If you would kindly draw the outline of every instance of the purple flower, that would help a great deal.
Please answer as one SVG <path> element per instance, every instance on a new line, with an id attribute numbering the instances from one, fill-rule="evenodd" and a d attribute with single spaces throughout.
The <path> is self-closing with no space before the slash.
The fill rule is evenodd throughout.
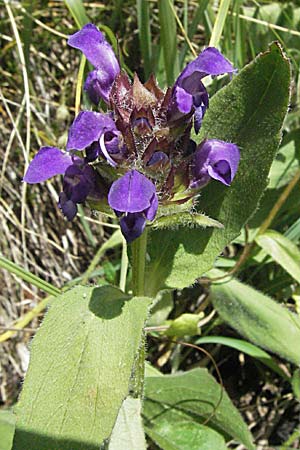
<path id="1" fill-rule="evenodd" d="M 23 180 L 30 184 L 40 183 L 56 175 L 64 174 L 63 191 L 59 197 L 59 206 L 68 220 L 72 220 L 75 216 L 77 212 L 77 203 L 83 203 L 89 195 L 98 198 L 101 196 L 101 190 L 96 172 L 83 159 L 66 154 L 59 149 L 54 147 L 42 147 L 31 162 L 27 170 Z"/>
<path id="2" fill-rule="evenodd" d="M 196 133 L 198 133 L 200 128 L 203 116 L 208 106 L 209 100 L 207 91 L 201 80 L 207 75 L 215 76 L 227 73 L 231 73 L 235 71 L 231 63 L 226 59 L 222 55 L 216 48 L 208 47 L 194 60 L 187 65 L 176 81 L 172 91 L 172 95 L 168 111 L 169 122 L 173 123 L 185 116 L 194 114 L 194 124 Z"/>
<path id="3" fill-rule="evenodd" d="M 239 163 L 240 155 L 238 147 L 234 144 L 215 139 L 207 140 L 200 144 L 193 157 L 193 164 L 192 168 L 193 180 L 191 184 L 192 189 L 202 187 L 208 183 L 211 178 L 219 181 L 226 185 L 230 185 L 236 173 Z"/>
<path id="4" fill-rule="evenodd" d="M 111 166 L 116 167 L 118 163 L 111 157 L 111 153 L 116 160 L 122 158 L 124 150 L 124 147 L 122 135 L 117 129 L 115 123 L 109 115 L 90 111 L 83 111 L 78 114 L 70 128 L 68 138 L 66 149 L 69 151 L 72 150 L 86 150 L 87 161 L 92 162 L 100 155 L 104 156 L 107 161 Z"/>
<path id="5" fill-rule="evenodd" d="M 84 203 L 88 196 L 95 196 L 99 197 L 101 191 L 99 188 L 99 192 L 95 192 L 99 186 L 97 182 L 97 176 L 95 170 L 81 159 L 75 157 L 72 165 L 68 167 L 64 175 L 63 184 L 63 191 L 59 197 L 59 206 L 63 213 L 70 222 L 77 215 L 77 204 Z"/>
<path id="6" fill-rule="evenodd" d="M 85 83 L 84 88 L 88 93 L 90 98 L 93 103 L 98 104 L 101 98 L 105 100 L 105 102 L 109 103 L 109 99 L 110 91 L 116 77 L 120 71 L 119 63 L 111 46 L 109 45 L 104 36 L 94 24 L 87 24 L 80 30 L 69 37 L 68 44 L 72 47 L 81 50 L 88 60 L 95 68 L 88 76 Z"/>
<path id="7" fill-rule="evenodd" d="M 199 193 L 197 189 L 206 185 L 213 178 L 228 186 L 236 173 L 239 161 L 239 151 L 237 145 L 216 140 L 206 140 L 197 147 L 190 136 L 193 121 L 197 133 L 209 102 L 209 96 L 201 80 L 206 76 L 234 72 L 233 66 L 214 48 L 207 48 L 183 70 L 173 86 L 164 92 L 160 89 L 153 75 L 143 85 L 136 74 L 132 82 L 124 71 L 120 72 L 119 63 L 111 47 L 97 27 L 89 23 L 69 38 L 68 45 L 81 50 L 95 69 L 87 77 L 85 88 L 96 105 L 102 97 L 109 105 L 110 113 L 83 111 L 78 114 L 69 130 L 66 153 L 54 147 L 45 147 L 40 150 L 31 163 L 23 180 L 29 183 L 41 182 L 57 174 L 63 174 L 63 190 L 59 197 L 59 206 L 69 221 L 77 214 L 77 205 L 87 200 L 93 200 L 93 206 L 103 212 L 107 211 L 107 202 L 119 218 L 121 230 L 127 241 L 131 242 L 142 234 L 148 221 L 154 221 L 158 208 L 158 193 L 161 207 L 186 203 Z M 118 179 L 119 174 L 125 174 Z"/>
<path id="8" fill-rule="evenodd" d="M 155 217 L 158 206 L 158 200 L 155 185 L 146 177 L 136 170 L 131 170 L 112 184 L 108 196 L 108 203 L 118 216 L 121 217 L 120 222 L 122 232 L 128 242 L 132 241 L 141 235 L 146 225 L 146 220 L 152 221 Z"/>

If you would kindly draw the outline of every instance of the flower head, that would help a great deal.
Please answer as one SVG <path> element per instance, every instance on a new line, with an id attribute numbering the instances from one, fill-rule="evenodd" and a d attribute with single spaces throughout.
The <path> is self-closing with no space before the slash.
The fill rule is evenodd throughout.
<path id="1" fill-rule="evenodd" d="M 143 85 L 136 74 L 132 82 L 125 72 L 121 71 L 117 58 L 101 32 L 93 24 L 88 24 L 69 38 L 69 45 L 81 50 L 95 68 L 88 76 L 84 86 L 96 105 L 102 97 L 110 107 L 110 112 L 81 111 L 71 125 L 65 152 L 53 147 L 45 147 L 40 150 L 30 164 L 24 178 L 27 183 L 37 183 L 59 174 L 63 174 L 63 189 L 59 197 L 59 207 L 68 220 L 72 220 L 77 212 L 77 204 L 92 200 L 93 206 L 105 212 L 108 206 L 113 210 L 120 221 L 121 231 L 129 243 L 141 235 L 148 221 L 154 221 L 158 210 L 167 211 L 170 206 L 186 204 L 190 209 L 192 200 L 212 178 L 226 185 L 231 183 L 237 170 L 239 161 L 239 151 L 236 145 L 215 139 L 203 141 L 198 147 L 189 137 L 193 123 L 197 133 L 209 102 L 208 94 L 201 80 L 208 75 L 214 76 L 234 72 L 233 66 L 215 48 L 207 48 L 182 71 L 172 88 L 163 91 L 159 88 L 153 75 Z"/>

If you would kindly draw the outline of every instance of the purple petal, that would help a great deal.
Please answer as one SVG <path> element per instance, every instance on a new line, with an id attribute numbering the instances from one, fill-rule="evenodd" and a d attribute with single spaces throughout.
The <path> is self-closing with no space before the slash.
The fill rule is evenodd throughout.
<path id="1" fill-rule="evenodd" d="M 107 115 L 91 111 L 81 111 L 77 116 L 71 126 L 69 132 L 67 146 L 66 145 L 67 150 L 83 150 L 88 147 L 94 142 L 98 141 L 101 135 L 105 131 L 115 131 L 116 127 L 114 121 Z"/>
<path id="2" fill-rule="evenodd" d="M 171 110 L 171 115 L 173 120 L 176 120 L 176 109 L 178 109 L 181 114 L 178 115 L 182 116 L 182 114 L 189 114 L 193 106 L 193 99 L 192 95 L 187 92 L 182 88 L 176 85 L 174 91 L 172 95 Z"/>
<path id="3" fill-rule="evenodd" d="M 160 168 L 166 165 L 169 161 L 169 159 L 165 152 L 159 151 L 158 152 L 154 152 L 150 159 L 149 160 L 146 165 L 152 169 L 154 168 L 155 169 Z"/>
<path id="4" fill-rule="evenodd" d="M 99 142 L 94 142 L 87 148 L 86 149 L 86 156 L 85 160 L 88 162 L 92 162 L 96 160 L 101 153 L 102 153 L 101 150 Z"/>
<path id="5" fill-rule="evenodd" d="M 194 181 L 192 184 L 194 187 L 206 184 L 210 177 L 219 181 L 226 185 L 230 185 L 236 173 L 239 163 L 240 155 L 238 147 L 234 144 L 214 139 L 205 141 L 200 145 L 195 153 L 193 171 Z"/>
<path id="6" fill-rule="evenodd" d="M 193 106 L 197 111 L 195 121 L 195 132 L 199 132 L 203 116 L 208 106 L 209 101 L 206 89 L 202 82 L 202 78 L 208 75 L 216 76 L 225 73 L 231 73 L 235 71 L 231 63 L 226 59 L 222 55 L 217 49 L 210 47 L 205 50 L 193 61 L 189 63 L 177 79 L 174 86 L 170 103 L 168 110 L 168 120 L 173 122 L 181 118 L 183 115 L 193 111 Z M 202 107 L 202 115 L 200 118 L 200 107 Z"/>
<path id="7" fill-rule="evenodd" d="M 114 82 L 114 77 L 112 78 L 110 73 L 104 71 L 100 69 L 96 69 L 88 74 L 87 78 L 84 85 L 84 89 L 88 94 L 90 99 L 94 104 L 98 105 L 101 98 L 107 103 L 109 102 L 109 97 L 113 82 Z"/>
<path id="8" fill-rule="evenodd" d="M 67 169 L 64 176 L 63 185 L 63 190 L 69 200 L 71 200 L 75 203 L 83 203 L 86 199 L 90 192 L 95 189 L 96 181 L 96 173 L 94 169 L 82 160 L 78 161 Z"/>
<path id="9" fill-rule="evenodd" d="M 106 68 L 115 71 L 115 76 L 120 72 L 119 64 L 112 48 L 108 43 L 100 30 L 93 24 L 89 23 L 80 30 L 69 37 L 68 44 L 72 47 L 81 50 L 92 65 L 97 68 L 101 68 L 103 71 Z"/>
<path id="10" fill-rule="evenodd" d="M 140 236 L 143 232 L 146 224 L 146 220 L 142 213 L 127 213 L 129 214 L 123 216 L 120 220 L 120 225 L 122 233 L 129 244 L 131 242 Z"/>
<path id="11" fill-rule="evenodd" d="M 107 93 L 105 91 L 103 96 L 103 90 L 101 85 L 101 81 L 98 78 L 98 72 L 99 71 L 95 70 L 89 73 L 84 84 L 84 90 L 87 92 L 90 99 L 96 106 L 104 96 L 107 97 Z"/>
<path id="12" fill-rule="evenodd" d="M 114 182 L 111 187 L 108 196 L 108 202 L 112 209 L 122 212 L 126 212 L 130 213 L 141 212 L 149 208 L 154 194 L 156 192 L 154 184 L 147 178 L 136 170 L 131 170 L 125 174 L 125 175 Z"/>
<path id="13" fill-rule="evenodd" d="M 64 153 L 56 147 L 42 147 L 31 162 L 29 166 L 23 179 L 26 182 L 30 184 L 39 183 L 44 181 L 56 175 L 60 174 L 64 174 L 66 170 L 72 163 L 72 159 L 70 155 Z"/>
<path id="14" fill-rule="evenodd" d="M 231 63 L 214 47 L 208 47 L 194 60 L 188 64 L 178 78 L 175 84 L 184 87 L 182 84 L 185 80 L 196 72 L 197 72 L 200 79 L 208 75 L 215 76 L 220 75 L 226 73 L 231 73 L 235 72 L 235 70 Z"/>
<path id="15" fill-rule="evenodd" d="M 202 121 L 206 110 L 206 106 L 202 105 L 204 106 L 200 106 L 195 109 L 194 120 L 194 125 L 195 133 L 198 134 L 201 127 Z"/>
<path id="16" fill-rule="evenodd" d="M 108 101 L 110 91 L 116 77 L 120 71 L 120 66 L 112 48 L 105 39 L 103 34 L 99 31 L 97 27 L 92 24 L 86 24 L 81 30 L 69 37 L 68 43 L 70 46 L 81 50 L 89 61 L 97 70 L 90 73 L 86 81 L 85 88 L 88 92 L 93 102 L 97 104 L 99 101 L 98 96 L 102 97 L 107 103 Z"/>
<path id="17" fill-rule="evenodd" d="M 59 197 L 59 201 L 58 205 L 59 207 L 62 211 L 64 215 L 69 221 L 73 220 L 77 213 L 77 205 L 71 200 L 69 200 L 64 192 L 62 192 Z"/>
<path id="18" fill-rule="evenodd" d="M 157 212 L 158 206 L 158 198 L 156 194 L 156 193 L 152 196 L 150 207 L 146 210 L 144 211 L 146 218 L 150 221 L 154 220 L 155 217 Z"/>

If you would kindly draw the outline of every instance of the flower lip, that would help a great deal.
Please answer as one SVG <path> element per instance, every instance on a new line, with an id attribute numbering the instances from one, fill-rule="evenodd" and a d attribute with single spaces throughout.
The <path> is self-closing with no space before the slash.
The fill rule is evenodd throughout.
<path id="1" fill-rule="evenodd" d="M 202 51 L 199 56 L 188 64 L 183 71 L 176 80 L 175 85 L 179 85 L 183 87 L 188 90 L 193 87 L 192 85 L 188 86 L 190 80 L 194 83 L 196 83 L 203 78 L 208 75 L 215 76 L 221 75 L 225 73 L 231 73 L 235 72 L 235 70 L 231 63 L 214 47 L 209 47 Z M 194 75 L 196 71 L 198 74 Z"/>
<path id="2" fill-rule="evenodd" d="M 132 213 L 141 212 L 148 209 L 150 207 L 153 196 L 156 192 L 154 184 L 139 172 L 135 170 L 131 170 L 113 183 L 110 189 L 108 197 L 108 202 L 112 209 L 121 212 Z"/>
<path id="3" fill-rule="evenodd" d="M 232 65 L 216 48 L 208 47 L 195 59 L 188 64 L 177 79 L 174 85 L 171 98 L 168 109 L 168 119 L 171 124 L 185 117 L 185 120 L 189 120 L 188 114 L 195 112 L 195 130 L 197 135 L 201 126 L 202 119 L 209 103 L 206 89 L 201 80 L 207 75 L 215 76 L 227 73 L 236 72 Z"/>
<path id="4" fill-rule="evenodd" d="M 42 147 L 30 163 L 23 179 L 26 182 L 30 184 L 40 183 L 56 175 L 64 174 L 68 167 L 72 165 L 73 161 L 71 156 L 65 153 L 59 149 L 55 147 Z"/>
<path id="5" fill-rule="evenodd" d="M 106 68 L 113 72 L 119 73 L 120 69 L 119 64 L 112 48 L 106 40 L 102 32 L 93 24 L 90 23 L 85 25 L 82 29 L 70 36 L 67 43 L 72 47 L 81 50 L 89 61 L 94 67 L 103 69 Z"/>
<path id="6" fill-rule="evenodd" d="M 234 178 L 238 168 L 240 157 L 239 149 L 235 144 L 215 139 L 207 140 L 202 142 L 196 151 L 193 158 L 193 165 L 192 169 L 193 175 L 193 179 L 191 187 L 202 187 L 212 178 L 221 182 L 226 185 L 230 185 Z"/>

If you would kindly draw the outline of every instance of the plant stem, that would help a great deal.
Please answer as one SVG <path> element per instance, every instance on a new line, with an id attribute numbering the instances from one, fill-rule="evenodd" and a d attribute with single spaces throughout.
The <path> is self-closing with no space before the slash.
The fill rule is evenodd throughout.
<path id="1" fill-rule="evenodd" d="M 121 262 L 120 278 L 119 285 L 120 289 L 124 292 L 126 291 L 126 282 L 128 267 L 127 245 L 126 241 L 123 237 L 122 251 Z"/>
<path id="2" fill-rule="evenodd" d="M 145 264 L 147 244 L 147 228 L 141 236 L 132 243 L 132 279 L 133 295 L 138 296 L 143 296 L 145 292 Z"/>
<path id="3" fill-rule="evenodd" d="M 132 243 L 132 287 L 134 296 L 144 296 L 145 292 L 145 268 L 147 244 L 147 230 L 146 228 L 142 235 Z M 133 396 L 136 398 L 143 398 L 145 363 L 145 336 L 144 331 L 141 337 L 141 342 L 133 369 L 132 386 Z"/>

